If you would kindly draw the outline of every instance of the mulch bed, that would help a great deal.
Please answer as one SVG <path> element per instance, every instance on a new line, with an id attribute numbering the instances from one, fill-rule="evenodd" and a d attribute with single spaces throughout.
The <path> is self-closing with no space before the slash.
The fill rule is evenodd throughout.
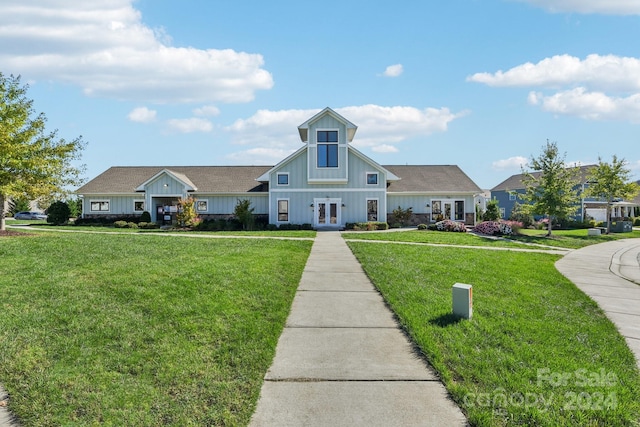
<path id="1" fill-rule="evenodd" d="M 10 237 L 15 236 L 13 237 L 22 236 L 27 236 L 30 234 L 18 231 L 10 230 L 0 230 L 0 237 Z"/>

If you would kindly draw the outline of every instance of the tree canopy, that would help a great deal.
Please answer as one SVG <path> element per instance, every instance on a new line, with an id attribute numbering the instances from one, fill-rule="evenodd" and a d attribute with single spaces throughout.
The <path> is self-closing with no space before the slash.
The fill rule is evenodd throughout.
<path id="1" fill-rule="evenodd" d="M 4 202 L 10 198 L 26 198 L 30 200 L 43 199 L 49 201 L 64 198 L 70 186 L 77 186 L 82 182 L 81 175 L 84 171 L 84 166 L 74 166 L 73 162 L 78 160 L 85 145 L 81 136 L 71 141 L 67 141 L 57 136 L 57 130 L 49 132 L 46 129 L 46 116 L 42 113 L 36 114 L 33 108 L 33 101 L 27 98 L 28 85 L 21 85 L 19 77 L 6 77 L 0 72 L 0 230 L 5 230 L 5 221 Z"/>
<path id="2" fill-rule="evenodd" d="M 542 153 L 537 157 L 532 157 L 529 165 L 535 173 L 523 170 L 525 191 L 520 197 L 531 205 L 530 212 L 535 215 L 543 215 L 548 217 L 548 236 L 552 235 L 552 224 L 554 220 L 564 219 L 575 213 L 578 207 L 579 166 L 567 167 L 565 163 L 565 155 L 560 156 L 558 151 L 557 144 L 547 141 L 546 145 L 542 147 Z"/>
<path id="3" fill-rule="evenodd" d="M 599 156 L 597 167 L 591 169 L 588 179 L 588 187 L 585 191 L 588 196 L 602 199 L 607 202 L 607 235 L 610 231 L 611 215 L 612 204 L 619 199 L 622 200 L 627 200 L 636 196 L 640 189 L 636 183 L 630 181 L 631 177 L 631 171 L 627 166 L 625 159 L 619 159 L 614 155 L 611 163 L 604 162 Z"/>

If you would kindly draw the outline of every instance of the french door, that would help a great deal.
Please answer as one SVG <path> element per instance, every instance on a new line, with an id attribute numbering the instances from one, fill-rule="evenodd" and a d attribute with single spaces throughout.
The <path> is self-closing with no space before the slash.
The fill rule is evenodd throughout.
<path id="1" fill-rule="evenodd" d="M 317 199 L 314 203 L 315 207 L 315 226 L 336 226 L 341 224 L 341 199 Z"/>

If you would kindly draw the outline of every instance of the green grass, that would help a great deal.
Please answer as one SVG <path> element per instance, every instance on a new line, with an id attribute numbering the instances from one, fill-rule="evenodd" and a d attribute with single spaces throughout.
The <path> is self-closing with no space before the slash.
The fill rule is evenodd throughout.
<path id="1" fill-rule="evenodd" d="M 467 415 L 473 426 L 533 425 L 540 426 L 636 426 L 640 418 L 640 376 L 633 356 L 624 340 L 596 304 L 554 269 L 555 255 L 393 244 L 375 245 L 365 242 L 349 242 L 350 246 L 370 277 L 399 318 L 401 323 L 438 372 L 453 397 Z M 473 319 L 460 321 L 451 315 L 451 286 L 457 282 L 473 284 Z M 612 383 L 585 384 L 584 377 L 592 378 L 603 373 L 611 377 Z M 565 381 L 554 382 L 547 379 L 551 375 L 564 375 Z"/>
<path id="2" fill-rule="evenodd" d="M 10 409 L 27 426 L 87 425 L 140 426 L 175 425 L 246 425 L 254 409 L 265 372 L 269 367 L 312 243 L 308 241 L 249 239 L 202 239 L 143 235 L 35 233 L 24 237 L 2 237 L 0 243 L 0 381 L 11 396 Z"/>
<path id="3" fill-rule="evenodd" d="M 343 234 L 344 238 L 348 240 L 376 240 L 396 242 L 439 244 L 471 246 L 480 246 L 510 248 L 531 248 L 530 246 L 516 241 L 489 238 L 476 235 L 469 233 L 447 232 L 424 230 L 411 230 L 409 231 L 379 232 L 369 232 L 347 233 Z"/>
<path id="4" fill-rule="evenodd" d="M 588 229 L 562 230 L 553 230 L 551 237 L 546 237 L 546 230 L 536 230 L 524 229 L 520 231 L 520 235 L 512 237 L 511 239 L 522 242 L 541 244 L 560 247 L 576 249 L 594 244 L 602 243 L 615 240 L 631 238 L 640 238 L 640 231 L 636 230 L 629 233 L 611 233 L 608 235 L 588 236 Z"/>
<path id="5" fill-rule="evenodd" d="M 89 225 L 77 226 L 70 225 L 56 226 L 44 222 L 26 221 L 13 221 L 7 226 L 16 225 L 29 225 L 30 227 L 24 231 L 68 231 L 91 232 L 118 233 L 186 233 L 190 235 L 226 236 L 251 237 L 275 237 L 311 239 L 315 237 L 316 232 L 312 230 L 284 230 L 262 231 L 193 231 L 150 229 L 114 228 L 116 227 L 99 225 L 93 226 Z M 21 227 L 8 227 L 15 230 L 25 230 Z"/>

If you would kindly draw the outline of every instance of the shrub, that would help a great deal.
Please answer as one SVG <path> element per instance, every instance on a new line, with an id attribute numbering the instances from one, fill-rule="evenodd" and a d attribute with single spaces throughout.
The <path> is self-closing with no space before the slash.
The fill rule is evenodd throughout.
<path id="1" fill-rule="evenodd" d="M 493 199 L 487 202 L 486 209 L 483 215 L 483 221 L 497 221 L 500 217 L 500 211 L 497 199 Z"/>
<path id="2" fill-rule="evenodd" d="M 279 227 L 275 224 L 270 224 L 272 223 L 268 224 L 267 223 L 266 229 L 269 231 L 276 231 L 278 228 Z"/>
<path id="3" fill-rule="evenodd" d="M 70 209 L 67 203 L 61 201 L 57 201 L 52 203 L 47 210 L 47 222 L 56 225 L 61 225 L 67 223 L 71 213 Z"/>
<path id="4" fill-rule="evenodd" d="M 476 225 L 473 229 L 474 232 L 481 234 L 493 236 L 500 235 L 510 235 L 514 233 L 513 225 L 517 227 L 522 225 L 521 224 L 513 221 L 485 221 L 481 223 Z"/>
<path id="5" fill-rule="evenodd" d="M 388 230 L 389 226 L 386 222 L 382 222 L 368 221 L 370 222 L 366 222 L 348 223 L 344 225 L 347 230 L 364 231 Z"/>
<path id="6" fill-rule="evenodd" d="M 140 222 L 139 224 L 138 222 L 138 227 L 142 229 L 157 229 L 159 225 L 154 222 Z"/>
<path id="7" fill-rule="evenodd" d="M 127 226 L 127 222 L 122 220 L 118 220 L 120 221 L 115 221 L 113 224 L 115 228 L 126 228 Z"/>
<path id="8" fill-rule="evenodd" d="M 144 211 L 141 215 L 139 220 L 140 222 L 151 223 L 151 216 L 149 212 L 148 211 Z"/>
<path id="9" fill-rule="evenodd" d="M 638 217 L 634 219 L 633 224 L 635 226 L 640 226 L 640 217 Z"/>
<path id="10" fill-rule="evenodd" d="M 392 213 L 396 222 L 400 223 L 401 227 L 405 225 L 405 223 L 409 221 L 411 218 L 413 214 L 412 207 L 410 207 L 406 209 L 401 208 L 401 206 L 398 206 L 398 208 L 393 210 Z"/>
<path id="11" fill-rule="evenodd" d="M 427 225 L 425 224 L 420 224 L 417 226 L 418 230 L 425 230 L 427 229 Z"/>
<path id="12" fill-rule="evenodd" d="M 455 221 L 450 220 L 446 220 L 440 221 L 435 223 L 435 228 L 437 231 L 456 232 L 467 232 L 466 227 L 463 223 Z"/>
<path id="13" fill-rule="evenodd" d="M 242 225 L 242 230 L 253 230 L 255 219 L 253 214 L 254 210 L 251 206 L 251 201 L 247 199 L 242 200 L 238 199 L 234 210 L 234 214 L 237 219 Z"/>

